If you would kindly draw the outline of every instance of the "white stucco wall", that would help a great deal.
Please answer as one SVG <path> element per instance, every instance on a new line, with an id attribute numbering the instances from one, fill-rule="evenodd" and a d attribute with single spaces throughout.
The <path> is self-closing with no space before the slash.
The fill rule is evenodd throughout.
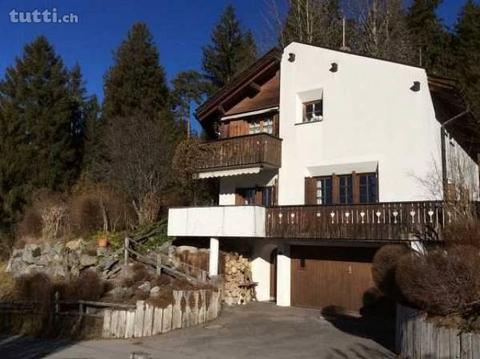
<path id="1" fill-rule="evenodd" d="M 235 176 L 221 177 L 220 180 L 219 205 L 235 205 L 235 188 L 250 188 L 258 186 L 262 187 L 267 186 L 272 186 L 277 175 L 277 170 L 263 170 L 257 174 L 251 174 Z"/>
<path id="2" fill-rule="evenodd" d="M 279 172 L 279 205 L 304 204 L 304 178 L 310 175 L 308 167 L 374 162 L 378 163 L 380 201 L 398 201 L 421 200 L 426 198 L 426 190 L 417 178 L 425 178 L 431 172 L 433 164 L 441 159 L 440 138 L 440 125 L 436 120 L 428 86 L 426 72 L 422 69 L 296 43 L 292 43 L 285 49 L 281 64 L 280 125 L 280 136 L 283 140 L 282 147 L 282 167 Z M 322 122 L 302 124 L 302 103 L 316 94 L 323 93 L 324 118 Z M 414 81 L 420 81 L 421 88 L 419 92 L 409 90 Z M 329 71 L 333 62 L 338 63 L 338 71 L 334 73 Z M 289 52 L 296 54 L 294 63 L 288 61 Z"/>

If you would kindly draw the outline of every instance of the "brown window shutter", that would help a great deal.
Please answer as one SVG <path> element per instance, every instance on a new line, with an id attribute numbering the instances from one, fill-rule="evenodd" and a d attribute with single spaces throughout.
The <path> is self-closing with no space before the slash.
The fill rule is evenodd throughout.
<path id="1" fill-rule="evenodd" d="M 255 199 L 255 204 L 259 206 L 261 206 L 262 205 L 263 193 L 262 189 L 260 188 L 256 188 Z"/>
<path id="2" fill-rule="evenodd" d="M 332 203 L 335 204 L 339 204 L 340 202 L 340 187 L 339 189 L 340 183 L 339 178 L 336 174 L 332 175 Z"/>
<path id="3" fill-rule="evenodd" d="M 353 203 L 356 204 L 360 203 L 360 177 L 356 174 L 355 170 L 353 173 L 352 171 L 352 186 L 353 194 L 352 192 L 353 198 Z"/>
<path id="4" fill-rule="evenodd" d="M 279 137 L 279 114 L 275 114 L 273 117 L 273 121 L 272 126 L 273 126 L 272 131 L 274 136 Z"/>
<path id="5" fill-rule="evenodd" d="M 312 205 L 317 204 L 316 201 L 316 179 L 312 177 L 306 177 L 305 180 L 305 204 L 308 205 Z"/>
<path id="6" fill-rule="evenodd" d="M 243 195 L 237 190 L 235 194 L 235 205 L 245 205 L 245 199 Z"/>

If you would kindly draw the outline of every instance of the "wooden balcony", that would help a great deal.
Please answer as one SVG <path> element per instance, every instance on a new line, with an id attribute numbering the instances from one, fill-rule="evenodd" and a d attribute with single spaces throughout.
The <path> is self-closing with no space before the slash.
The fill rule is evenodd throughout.
<path id="1" fill-rule="evenodd" d="M 248 135 L 217 140 L 205 143 L 201 145 L 202 149 L 205 154 L 204 160 L 199 163 L 198 168 L 199 172 L 252 167 L 260 167 L 279 168 L 281 165 L 281 139 L 265 133 Z"/>
<path id="2" fill-rule="evenodd" d="M 441 233 L 442 227 L 446 224 L 451 223 L 458 214 L 458 208 L 446 207 L 443 202 L 393 202 L 391 203 L 384 203 L 357 205 L 307 206 L 284 206 L 268 208 L 266 216 L 266 236 L 270 238 L 315 239 L 335 239 L 381 241 L 387 240 L 391 241 L 412 240 L 419 238 L 433 240 L 439 239 L 432 233 Z M 466 210 L 472 215 L 477 215 L 478 203 L 474 204 Z"/>

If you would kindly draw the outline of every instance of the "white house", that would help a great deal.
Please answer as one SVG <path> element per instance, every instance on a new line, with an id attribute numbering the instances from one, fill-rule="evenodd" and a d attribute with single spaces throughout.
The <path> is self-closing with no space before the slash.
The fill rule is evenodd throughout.
<path id="1" fill-rule="evenodd" d="M 218 248 L 240 247 L 250 256 L 258 300 L 276 300 L 277 304 L 321 307 L 336 305 L 351 310 L 362 309 L 365 291 L 372 286 L 371 263 L 375 251 L 383 244 L 402 241 L 408 243 L 418 238 L 412 235 L 427 228 L 441 226 L 451 219 L 441 202 L 459 182 L 468 177 L 468 197 L 478 198 L 478 168 L 476 161 L 478 150 L 469 138 L 468 126 L 473 120 L 452 80 L 428 76 L 423 68 L 293 42 L 282 51 L 273 49 L 198 109 L 197 116 L 205 130 L 214 140 L 204 145 L 210 156 L 199 166 L 198 179 L 219 178 L 219 206 L 169 209 L 169 236 L 211 238 L 211 274 L 215 275 L 218 268 Z M 458 166 L 469 175 L 458 179 Z"/>

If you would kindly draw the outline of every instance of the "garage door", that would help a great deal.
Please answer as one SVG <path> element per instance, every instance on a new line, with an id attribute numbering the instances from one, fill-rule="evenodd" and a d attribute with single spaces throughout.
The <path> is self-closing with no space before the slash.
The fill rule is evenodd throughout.
<path id="1" fill-rule="evenodd" d="M 302 246 L 292 246 L 291 251 L 292 264 L 291 271 L 291 301 L 293 306 L 300 306 L 322 308 L 330 306 L 336 306 L 353 311 L 359 311 L 363 305 L 363 296 L 366 291 L 373 286 L 371 271 L 371 263 L 376 250 L 371 248 L 324 247 Z"/>

